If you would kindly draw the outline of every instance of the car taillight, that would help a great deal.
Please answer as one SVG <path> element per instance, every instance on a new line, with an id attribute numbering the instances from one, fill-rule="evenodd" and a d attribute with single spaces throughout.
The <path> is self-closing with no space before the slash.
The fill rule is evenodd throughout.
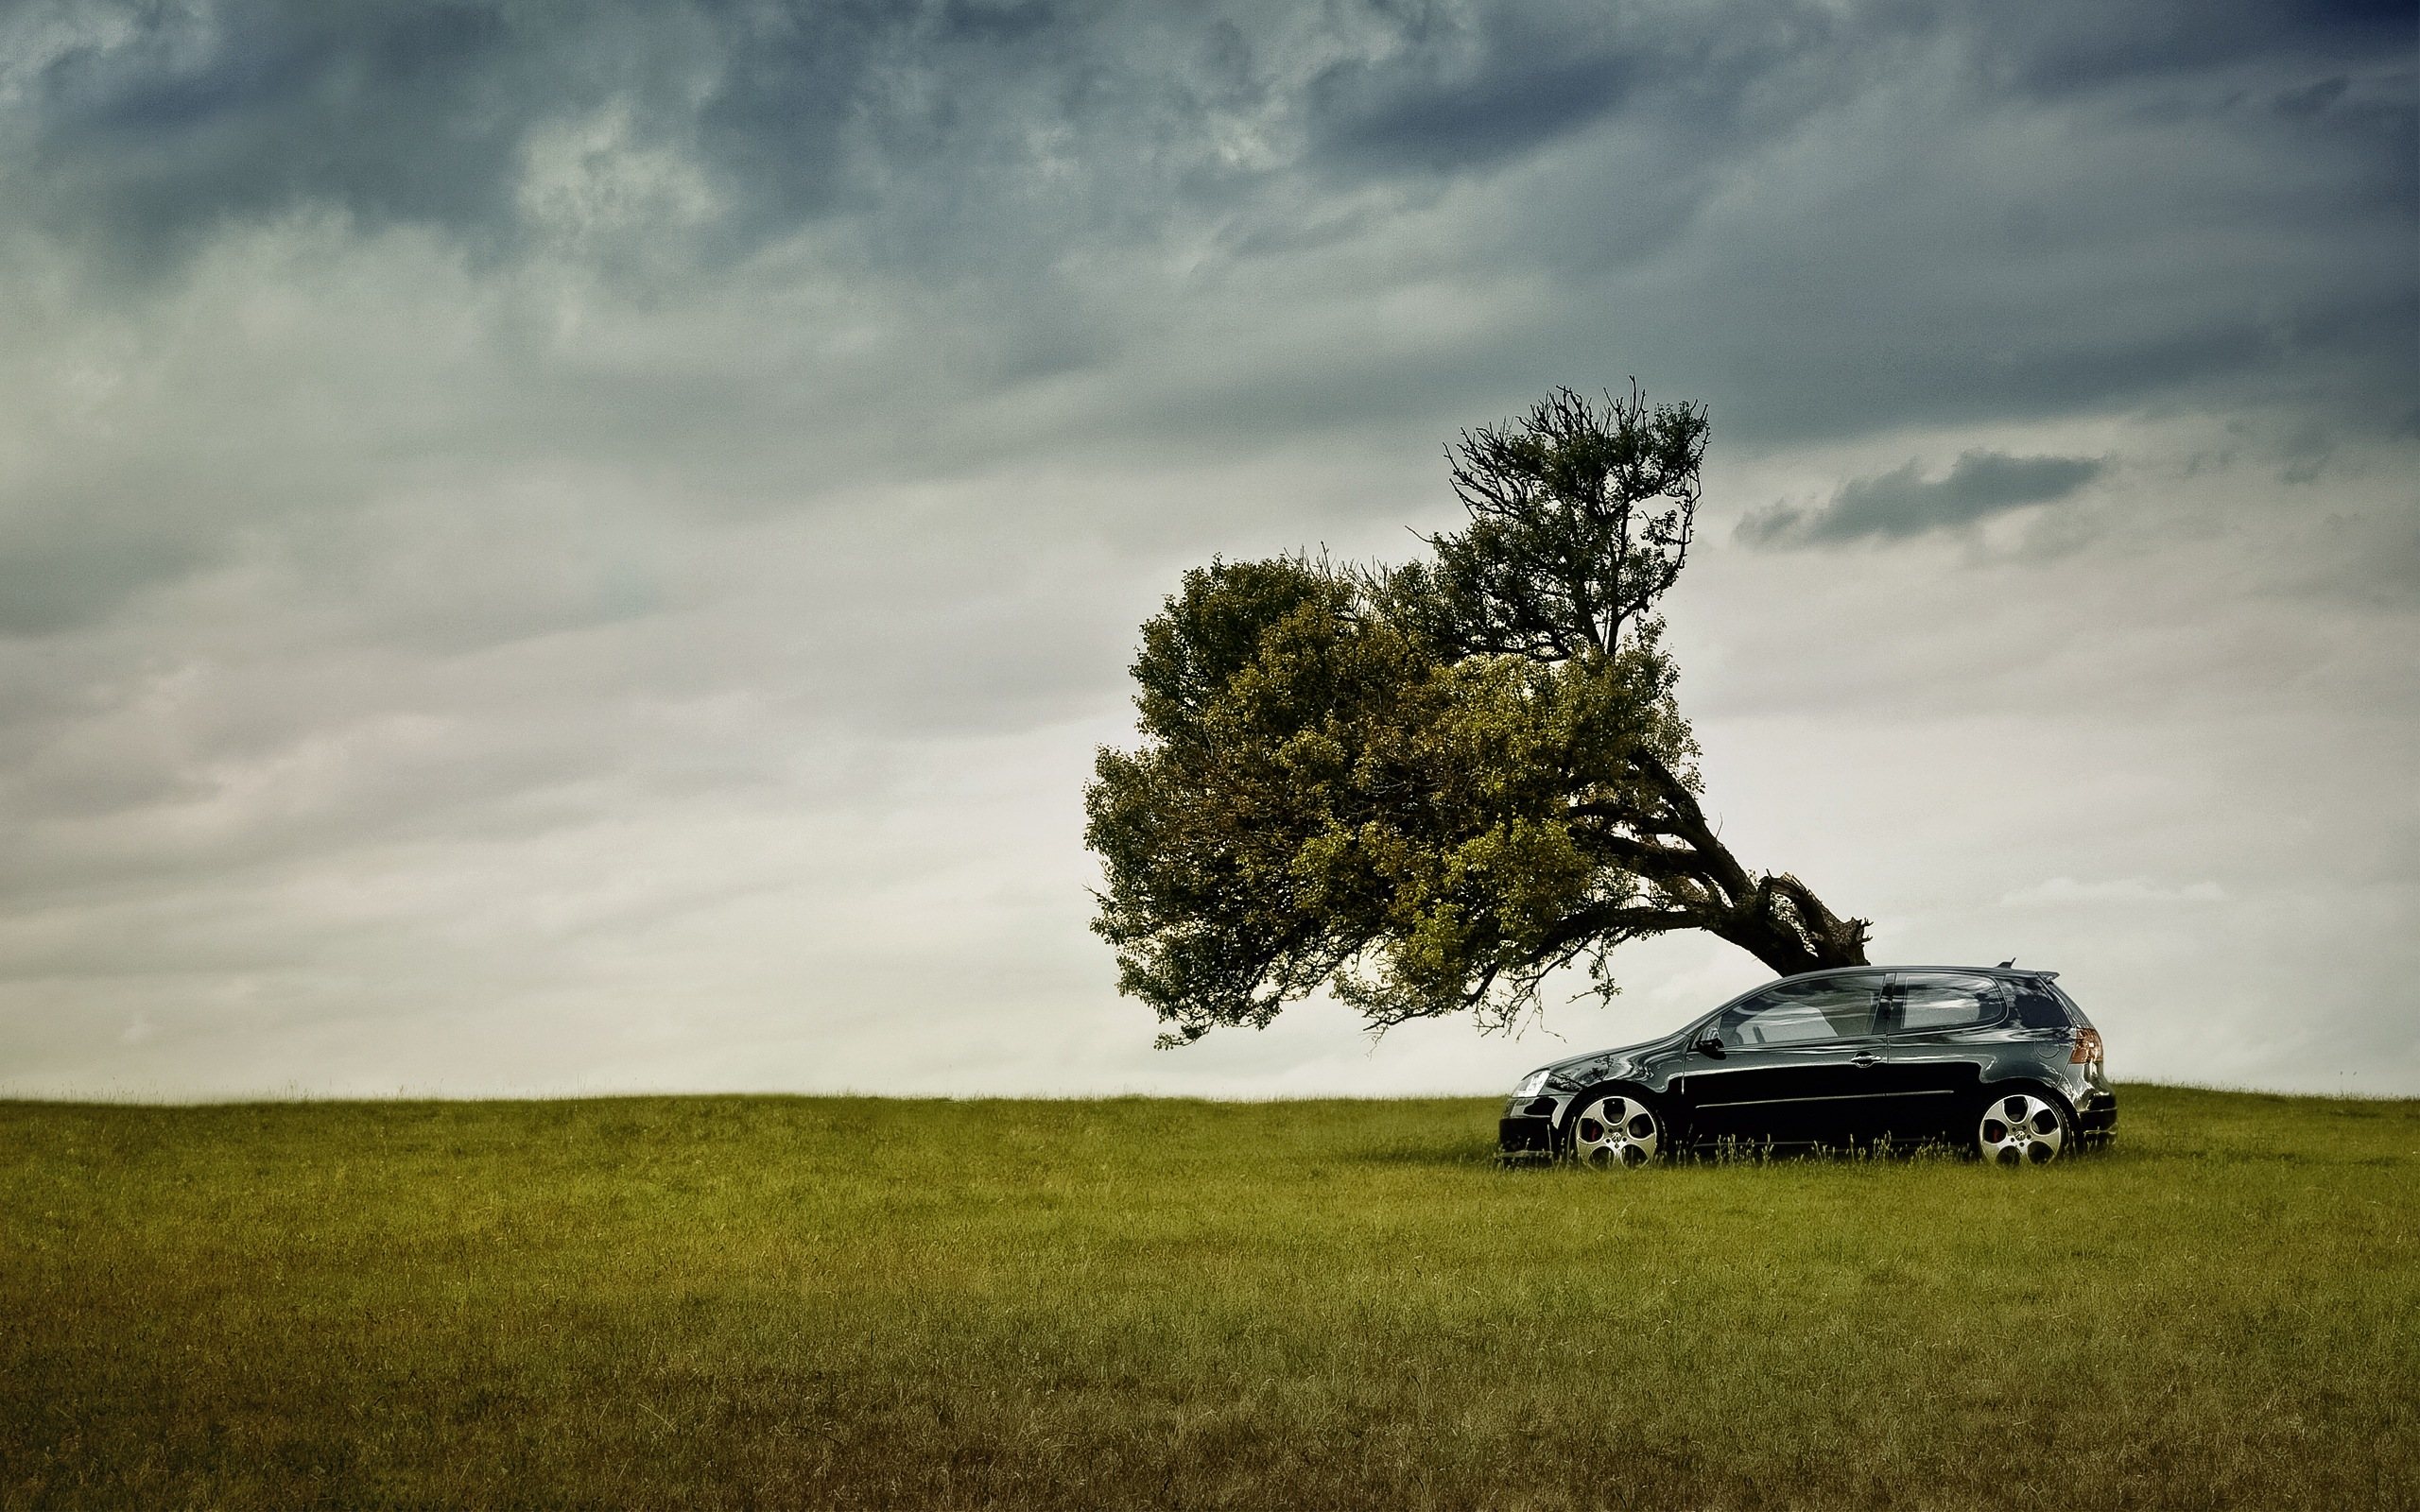
<path id="1" fill-rule="evenodd" d="M 2103 1048 L 2101 1037 L 2096 1028 L 2084 1027 L 2077 1031 L 2070 1058 L 2071 1063 L 2082 1064 L 2099 1061 L 2103 1058 Z"/>

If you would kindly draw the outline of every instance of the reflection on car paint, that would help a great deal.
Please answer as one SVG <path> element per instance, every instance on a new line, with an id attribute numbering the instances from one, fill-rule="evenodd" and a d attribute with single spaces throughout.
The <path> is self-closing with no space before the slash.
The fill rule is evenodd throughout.
<path id="1" fill-rule="evenodd" d="M 2049 971 L 2001 967 L 1858 967 L 1798 975 L 1762 986 L 1656 1040 L 1567 1058 L 1532 1073 L 1499 1119 L 1499 1147 L 1506 1156 L 1567 1156 L 1594 1164 L 1638 1166 L 1672 1151 L 1727 1145 L 1758 1149 L 1949 1143 L 2003 1164 L 2036 1164 L 2112 1136 L 2118 1112 L 2097 1030 Z"/>

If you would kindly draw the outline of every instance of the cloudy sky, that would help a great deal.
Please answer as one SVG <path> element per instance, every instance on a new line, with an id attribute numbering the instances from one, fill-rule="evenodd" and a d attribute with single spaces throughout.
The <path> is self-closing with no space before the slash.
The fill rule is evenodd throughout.
<path id="1" fill-rule="evenodd" d="M 641 1089 L 1277 1094 L 1495 1090 L 1542 1058 L 1660 1031 L 1764 974 L 1736 949 L 1689 937 L 1634 946 L 1614 1006 L 1572 1005 L 1516 1040 L 1442 1022 L 1370 1040 L 1333 1004 L 1167 1053 L 1092 936 L 1079 798 L 1096 746 L 1127 740 L 1134 632 L 1187 564 L 1306 547 L 1398 558 L 1453 516 L 1441 444 L 1564 383 L 1704 401 L 1714 419 L 1703 549 L 1668 607 L 1711 798 L 1734 850 L 1877 921 L 1875 958 L 2054 965 L 2108 1033 L 2119 1075 L 2357 1092 L 2420 1092 L 2420 31 L 2410 3 L 1623 4 L 395 4 L 23 0 L 0 9 L 0 1092 L 87 1096 L 570 1092 Z"/>

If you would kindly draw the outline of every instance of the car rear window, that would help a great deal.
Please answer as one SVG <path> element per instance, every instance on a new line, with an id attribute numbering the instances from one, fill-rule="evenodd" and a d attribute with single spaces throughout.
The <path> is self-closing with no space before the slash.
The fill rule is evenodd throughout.
<path id="1" fill-rule="evenodd" d="M 2062 1029 L 2071 1026 L 2066 1004 L 2044 983 L 2033 980 L 2023 980 L 2013 985 L 2017 1019 L 2022 1026 L 2034 1029 Z"/>
<path id="2" fill-rule="evenodd" d="M 2051 986 L 2048 989 L 2065 1006 L 2069 1020 L 2076 1027 L 2086 1028 L 2093 1027 L 2092 1021 L 2073 996 L 2062 988 Z"/>

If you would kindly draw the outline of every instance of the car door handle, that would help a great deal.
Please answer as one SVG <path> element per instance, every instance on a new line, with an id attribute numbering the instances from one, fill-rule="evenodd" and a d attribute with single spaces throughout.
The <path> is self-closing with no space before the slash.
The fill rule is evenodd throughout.
<path id="1" fill-rule="evenodd" d="M 1882 1057 L 1870 1053 L 1861 1053 L 1853 1057 L 1850 1064 L 1860 1067 L 1870 1067 L 1880 1063 Z"/>

